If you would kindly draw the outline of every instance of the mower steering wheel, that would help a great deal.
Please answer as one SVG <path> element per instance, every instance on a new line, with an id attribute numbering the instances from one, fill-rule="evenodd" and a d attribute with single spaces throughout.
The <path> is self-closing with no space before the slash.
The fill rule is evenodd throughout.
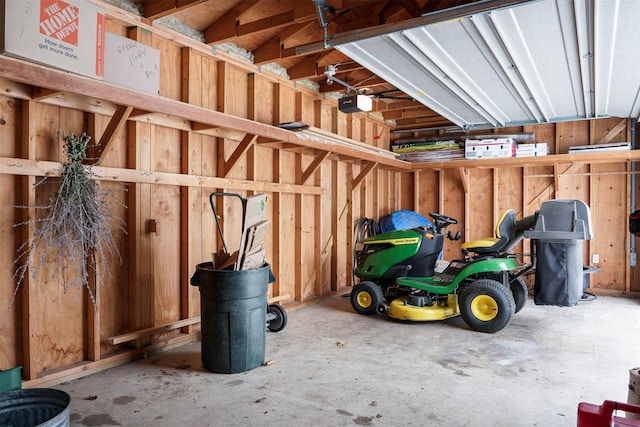
<path id="1" fill-rule="evenodd" d="M 437 231 L 439 232 L 443 229 L 450 225 L 457 224 L 458 222 L 456 219 L 443 215 L 436 213 L 429 213 L 430 216 L 434 219 Z"/>

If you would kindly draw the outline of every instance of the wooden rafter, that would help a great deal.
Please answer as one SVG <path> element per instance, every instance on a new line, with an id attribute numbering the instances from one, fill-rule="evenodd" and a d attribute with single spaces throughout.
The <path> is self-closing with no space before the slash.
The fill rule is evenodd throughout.
<path id="1" fill-rule="evenodd" d="M 312 56 L 309 56 L 288 69 L 287 71 L 291 79 L 294 80 L 311 78 L 318 74 L 323 74 L 318 70 L 316 58 Z"/>
<path id="2" fill-rule="evenodd" d="M 142 0 L 143 8 L 143 13 L 144 17 L 153 20 L 177 12 L 184 10 L 203 2 L 207 0 Z"/>
<path id="3" fill-rule="evenodd" d="M 305 2 L 297 5 L 294 9 L 261 19 L 243 24 L 240 23 L 241 12 L 240 14 L 236 8 L 230 11 L 218 20 L 207 27 L 204 31 L 205 43 L 221 43 L 235 38 L 291 26 L 292 25 L 298 23 L 311 21 L 316 19 L 315 8 L 313 2 Z"/>

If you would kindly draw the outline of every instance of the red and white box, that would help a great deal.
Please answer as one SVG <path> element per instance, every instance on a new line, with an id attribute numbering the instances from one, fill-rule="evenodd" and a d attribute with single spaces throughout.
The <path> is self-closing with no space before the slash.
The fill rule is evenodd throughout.
<path id="1" fill-rule="evenodd" d="M 86 0 L 0 0 L 0 53 L 47 65 L 67 71 L 102 80 L 104 74 L 104 56 L 105 14 L 102 8 Z"/>

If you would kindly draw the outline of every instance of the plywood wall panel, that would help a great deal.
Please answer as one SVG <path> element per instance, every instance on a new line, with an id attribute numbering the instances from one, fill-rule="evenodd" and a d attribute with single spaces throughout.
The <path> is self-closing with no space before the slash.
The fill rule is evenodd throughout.
<path id="1" fill-rule="evenodd" d="M 35 131 L 36 135 L 36 160 L 46 160 L 63 161 L 65 158 L 58 132 L 61 128 L 60 119 L 60 110 L 58 107 L 41 104 L 36 104 L 36 116 L 38 120 Z M 82 129 L 82 123 L 76 125 L 76 129 Z M 68 134 L 69 129 L 62 129 Z"/>
<path id="2" fill-rule="evenodd" d="M 589 145 L 589 121 L 583 119 L 582 121 L 562 122 L 556 124 L 556 144 L 555 151 L 551 154 L 566 154 L 571 146 Z"/>
<path id="3" fill-rule="evenodd" d="M 468 198 L 469 208 L 468 212 L 469 216 L 466 220 L 466 224 L 470 231 L 466 237 L 466 241 L 479 239 L 485 237 L 490 237 L 494 235 L 497 208 L 494 199 L 497 195 L 494 194 L 493 187 L 493 171 L 490 169 L 471 169 L 469 172 L 469 196 Z"/>
<path id="4" fill-rule="evenodd" d="M 254 104 L 253 108 L 254 114 L 253 120 L 263 123 L 272 124 L 274 115 L 273 109 L 274 107 L 272 93 L 273 95 L 274 86 L 272 82 L 262 77 L 258 74 L 254 74 L 252 77 L 253 83 L 253 92 L 252 99 Z"/>
<path id="5" fill-rule="evenodd" d="M 180 100 L 182 96 L 182 76 L 181 47 L 171 42 L 155 37 L 150 44 L 148 37 L 143 36 L 139 41 L 152 46 L 160 51 L 160 68 L 161 72 L 159 92 L 161 96 L 173 99 Z"/>
<path id="6" fill-rule="evenodd" d="M 530 132 L 534 133 L 535 142 L 541 143 L 545 143 L 548 145 L 550 153 L 555 153 L 556 151 L 555 147 L 556 137 L 556 124 L 542 124 L 538 125 L 523 126 L 522 132 Z"/>
<path id="7" fill-rule="evenodd" d="M 439 186 L 439 172 L 434 170 L 415 171 L 413 179 L 415 206 L 409 209 L 416 210 L 424 216 L 427 216 L 429 212 L 441 213 L 447 215 L 445 212 L 440 212 L 439 199 L 440 201 Z M 410 179 L 411 175 L 406 178 Z"/>
<path id="8" fill-rule="evenodd" d="M 593 165 L 592 170 L 600 173 L 592 178 L 592 188 L 594 200 L 591 204 L 591 209 L 594 237 L 591 246 L 592 253 L 599 255 L 600 261 L 596 266 L 601 268 L 601 272 L 592 275 L 590 279 L 590 285 L 595 288 L 612 289 L 624 291 L 626 282 L 626 246 L 628 239 L 628 232 L 626 216 L 626 176 L 622 174 L 616 175 L 607 175 L 606 172 L 616 173 L 620 171 L 620 165 Z"/>
<path id="9" fill-rule="evenodd" d="M 150 231 L 152 242 L 152 267 L 154 272 L 153 280 L 154 327 L 180 319 L 180 305 L 175 303 L 180 301 L 180 267 L 178 263 L 166 261 L 180 259 L 180 218 L 172 213 L 180 211 L 180 198 L 179 187 L 155 185 L 152 197 L 152 216 L 151 220 L 156 222 L 156 232 Z"/>
<path id="10" fill-rule="evenodd" d="M 295 282 L 296 270 L 298 263 L 298 256 L 295 245 L 296 234 L 295 225 L 295 195 L 282 193 L 278 196 L 280 200 L 278 216 L 273 218 L 279 222 L 279 242 L 278 247 L 279 253 L 277 256 L 279 264 L 279 287 L 281 295 L 295 295 L 297 301 L 303 301 L 305 295 L 313 294 L 313 286 L 308 283 L 301 283 L 299 284 Z M 295 169 L 285 165 L 294 165 L 296 154 L 288 152 L 280 152 L 280 161 L 283 167 L 280 171 L 280 182 L 285 183 L 295 183 Z M 312 248 L 302 248 L 306 251 L 310 251 Z"/>
<path id="11" fill-rule="evenodd" d="M 444 260 L 450 260 L 460 258 L 461 254 L 460 246 L 461 242 L 470 240 L 467 226 L 465 226 L 467 219 L 465 216 L 465 199 L 464 188 L 461 181 L 459 170 L 443 170 L 438 174 L 439 178 L 439 187 L 438 191 L 439 195 L 438 208 L 439 213 L 455 218 L 458 222 L 460 231 L 462 232 L 462 239 L 458 241 L 447 241 L 444 247 L 443 256 Z M 453 230 L 457 230 L 454 225 Z"/>
<path id="12" fill-rule="evenodd" d="M 523 191 L 523 179 L 522 168 L 502 168 L 494 170 L 494 179 L 497 185 L 496 203 L 496 214 L 501 215 L 506 209 L 514 209 L 518 213 L 518 217 L 521 218 L 523 213 L 522 208 L 523 201 L 522 197 Z"/>

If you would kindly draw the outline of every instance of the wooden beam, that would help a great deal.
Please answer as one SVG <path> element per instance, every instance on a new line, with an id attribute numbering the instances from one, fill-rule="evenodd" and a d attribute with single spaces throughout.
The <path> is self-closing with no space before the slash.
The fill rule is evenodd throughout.
<path id="1" fill-rule="evenodd" d="M 302 172 L 301 181 L 298 183 L 303 186 L 307 180 L 311 177 L 320 166 L 325 159 L 329 157 L 330 153 L 329 152 L 325 152 L 317 155 L 314 159 L 310 165 Z"/>
<path id="2" fill-rule="evenodd" d="M 57 96 L 62 94 L 61 91 L 34 86 L 32 92 L 32 97 L 34 100 L 38 100 L 40 101 L 48 98 Z"/>
<path id="3" fill-rule="evenodd" d="M 279 183 L 231 179 L 208 176 L 182 174 L 138 169 L 131 169 L 93 166 L 92 171 L 96 180 L 119 182 L 154 184 L 159 184 L 210 189 L 215 188 L 221 188 L 245 191 L 284 193 L 297 193 L 319 195 L 323 195 L 325 190 L 318 187 Z M 0 173 L 22 176 L 61 176 L 62 164 L 58 162 L 44 161 L 15 158 L 0 157 Z"/>
<path id="4" fill-rule="evenodd" d="M 271 16 L 255 21 L 237 26 L 236 36 L 240 37 L 252 34 L 257 34 L 268 30 L 271 31 L 282 27 L 291 25 L 291 24 L 294 19 L 294 11 L 292 10 L 277 15 Z"/>
<path id="5" fill-rule="evenodd" d="M 97 155 L 98 157 L 96 163 L 99 164 L 105 155 L 110 151 L 117 133 L 121 131 L 125 124 L 133 108 L 129 106 L 118 106 L 115 112 L 109 122 L 97 145 Z"/>
<path id="6" fill-rule="evenodd" d="M 95 362 L 89 362 L 77 364 L 72 367 L 68 367 L 63 370 L 55 370 L 51 373 L 45 374 L 37 378 L 34 377 L 31 379 L 22 383 L 24 389 L 39 387 L 45 387 L 54 386 L 64 381 L 68 381 L 90 375 L 114 367 L 129 363 L 142 357 L 142 351 L 136 349 L 112 355 Z"/>
<path id="7" fill-rule="evenodd" d="M 318 74 L 322 74 L 323 73 L 318 71 L 316 59 L 312 56 L 309 56 L 286 70 L 292 80 L 296 80 L 310 78 Z"/>
<path id="8" fill-rule="evenodd" d="M 187 9 L 207 0 L 145 0 L 143 3 L 143 7 L 144 17 L 152 20 Z"/>
<path id="9" fill-rule="evenodd" d="M 237 37 L 237 18 L 236 11 L 232 9 L 220 18 L 211 24 L 203 31 L 205 43 L 209 44 L 220 43 L 231 39 Z"/>
<path id="10" fill-rule="evenodd" d="M 273 126 L 234 116 L 217 111 L 154 95 L 132 91 L 128 89 L 105 84 L 100 81 L 39 65 L 0 55 L 0 75 L 15 81 L 26 83 L 37 81 L 46 83 L 50 89 L 80 93 L 88 97 L 113 102 L 119 105 L 130 105 L 139 110 L 147 111 L 150 105 L 154 106 L 155 113 L 163 113 L 171 116 L 184 118 L 196 122 L 210 125 L 242 130 L 264 136 L 271 135 L 276 139 L 280 139 L 288 132 Z"/>
<path id="11" fill-rule="evenodd" d="M 353 189 L 357 189 L 361 183 L 365 178 L 378 164 L 377 162 L 366 162 L 362 168 L 361 169 L 357 177 L 355 177 L 352 181 L 352 187 Z"/>
<path id="12" fill-rule="evenodd" d="M 258 65 L 274 61 L 281 58 L 281 53 L 282 49 L 281 42 L 279 35 L 277 35 L 254 49 L 253 51 L 254 59 L 254 64 Z"/>
<path id="13" fill-rule="evenodd" d="M 402 6 L 407 12 L 411 18 L 416 18 L 421 16 L 423 12 L 422 11 L 421 7 L 417 4 L 415 0 L 400 0 L 400 2 Z"/>
<path id="14" fill-rule="evenodd" d="M 626 119 L 621 119 L 618 123 L 601 138 L 595 144 L 603 144 L 611 142 L 615 137 L 626 129 Z"/>
<path id="15" fill-rule="evenodd" d="M 254 145 L 257 139 L 257 135 L 247 134 L 236 148 L 228 160 L 223 162 L 222 169 L 222 176 L 223 178 L 227 177 L 230 172 L 237 163 L 242 156 Z"/>
<path id="16" fill-rule="evenodd" d="M 237 37 L 241 37 L 260 33 L 284 27 L 289 26 L 295 23 L 306 22 L 316 19 L 315 12 L 315 8 L 312 2 L 305 2 L 288 11 L 244 24 L 239 24 L 239 18 L 235 9 L 230 11 L 217 21 L 204 30 L 205 43 L 221 43 Z"/>
<path id="17" fill-rule="evenodd" d="M 276 141 L 294 144 L 298 146 L 322 150 L 356 159 L 366 158 L 386 165 L 408 170 L 412 167 L 406 162 L 400 161 L 393 157 L 381 156 L 382 152 L 374 153 L 341 143 L 306 140 L 301 140 L 292 132 L 274 126 L 183 102 L 140 92 L 135 92 L 81 76 L 0 55 L 0 76 L 19 82 L 26 83 L 37 81 L 45 82 L 50 89 L 80 93 L 87 97 L 99 99 L 119 105 L 128 105 L 134 108 L 129 116 L 138 111 L 147 111 L 152 104 L 156 114 L 184 119 L 194 122 L 234 130 L 239 130 Z"/>
<path id="18" fill-rule="evenodd" d="M 195 324 L 201 322 L 201 317 L 199 316 L 189 318 L 154 327 L 147 328 L 137 331 L 119 335 L 108 338 L 108 342 L 113 345 L 122 344 L 120 343 L 128 342 L 158 333 L 172 330 Z"/>

